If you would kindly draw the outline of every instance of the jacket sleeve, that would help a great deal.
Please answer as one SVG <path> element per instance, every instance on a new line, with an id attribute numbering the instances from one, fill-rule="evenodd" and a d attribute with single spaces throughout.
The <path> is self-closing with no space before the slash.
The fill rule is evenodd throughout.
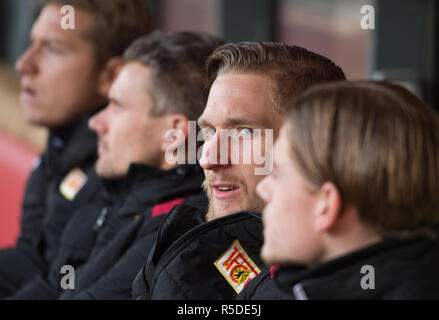
<path id="1" fill-rule="evenodd" d="M 145 275 L 146 268 L 145 264 L 140 271 L 138 273 L 132 284 L 132 296 L 133 300 L 150 300 L 150 291 L 148 282 Z"/>
<path id="2" fill-rule="evenodd" d="M 22 205 L 21 228 L 20 237 L 18 241 L 18 245 L 28 245 L 34 247 L 36 247 L 43 231 L 43 221 L 45 216 L 46 204 L 46 193 L 48 186 L 48 182 L 44 174 L 43 164 L 41 162 L 38 167 L 33 170 L 27 182 Z"/>
<path id="3" fill-rule="evenodd" d="M 49 300 L 56 299 L 58 294 L 58 290 L 52 287 L 42 276 L 43 275 L 37 274 L 32 280 L 28 282 L 18 291 L 13 295 L 7 298 L 11 300 Z"/>
<path id="4" fill-rule="evenodd" d="M 20 245 L 15 248 L 0 251 L 0 299 L 4 298 L 13 294 L 19 290 L 22 286 L 33 278 L 37 274 L 44 272 L 45 267 L 43 263 L 39 258 L 39 257 L 33 249 L 27 246 Z"/>
<path id="5" fill-rule="evenodd" d="M 271 280 L 270 275 L 269 267 L 265 267 L 255 278 L 251 280 L 245 288 L 239 293 L 235 299 L 236 300 L 253 300 L 255 299 L 255 295 L 261 288 L 267 282 Z"/>
<path id="6" fill-rule="evenodd" d="M 28 281 L 32 279 L 34 275 L 44 271 L 45 263 L 38 246 L 41 235 L 43 230 L 42 226 L 45 212 L 46 186 L 47 182 L 44 176 L 42 167 L 38 166 L 31 174 L 27 182 L 22 208 L 21 225 L 21 231 L 17 244 L 14 248 L 8 249 L 0 250 L 0 299 L 10 295 L 17 291 Z"/>
<path id="7" fill-rule="evenodd" d="M 139 271 L 145 263 L 151 248 L 155 240 L 155 234 L 146 236 L 140 239 L 127 251 L 121 256 L 111 269 L 110 269 L 92 284 L 86 288 L 68 296 L 66 296 L 60 298 L 79 299 L 120 300 L 125 300 L 132 299 L 132 283 Z"/>

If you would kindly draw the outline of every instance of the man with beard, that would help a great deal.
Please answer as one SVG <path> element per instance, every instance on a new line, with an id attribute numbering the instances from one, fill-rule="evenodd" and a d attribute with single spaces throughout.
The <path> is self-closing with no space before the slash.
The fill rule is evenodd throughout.
<path id="1" fill-rule="evenodd" d="M 343 71 L 328 59 L 303 48 L 276 43 L 244 43 L 226 44 L 216 50 L 208 59 L 207 66 L 210 88 L 205 110 L 198 121 L 205 140 L 200 161 L 206 177 L 203 185 L 209 200 L 208 210 L 187 205 L 178 206 L 168 215 L 158 234 L 157 241 L 146 264 L 133 283 L 133 298 L 138 299 L 233 299 L 262 268 L 259 252 L 262 245 L 262 228 L 260 214 L 263 208 L 263 202 L 256 193 L 256 185 L 270 170 L 271 151 L 273 140 L 277 138 L 287 103 L 307 88 L 315 84 L 346 79 Z"/>

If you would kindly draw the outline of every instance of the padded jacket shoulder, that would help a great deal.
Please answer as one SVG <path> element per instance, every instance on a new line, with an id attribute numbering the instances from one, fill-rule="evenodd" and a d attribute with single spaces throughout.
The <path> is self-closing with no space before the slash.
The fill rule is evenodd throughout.
<path id="1" fill-rule="evenodd" d="M 207 222 L 203 222 L 205 210 L 182 205 L 175 208 L 168 216 L 162 224 L 155 247 L 152 251 L 147 263 L 137 277 L 133 284 L 133 298 L 138 299 L 234 299 L 240 289 L 232 285 L 234 275 L 236 282 L 242 281 L 241 286 L 252 277 L 252 273 L 244 272 L 248 269 L 254 269 L 257 274 L 263 266 L 259 253 L 262 245 L 262 222 L 259 215 L 246 211 L 233 214 Z M 225 256 L 230 257 L 230 265 L 222 271 L 218 261 Z M 236 258 L 240 253 L 242 258 Z M 244 276 L 240 277 L 240 270 Z"/>

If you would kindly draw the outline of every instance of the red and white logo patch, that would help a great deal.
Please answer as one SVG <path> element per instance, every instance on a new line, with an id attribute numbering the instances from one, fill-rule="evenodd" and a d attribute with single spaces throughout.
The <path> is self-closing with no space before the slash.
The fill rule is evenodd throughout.
<path id="1" fill-rule="evenodd" d="M 60 185 L 59 188 L 60 193 L 68 200 L 71 201 L 75 198 L 76 194 L 80 191 L 87 181 L 87 176 L 82 170 L 78 168 L 73 168 L 63 180 Z"/>
<path id="2" fill-rule="evenodd" d="M 220 257 L 214 264 L 224 277 L 238 294 L 248 283 L 248 282 L 261 272 L 257 266 L 251 259 L 242 247 L 239 241 L 235 239 L 232 244 Z"/>

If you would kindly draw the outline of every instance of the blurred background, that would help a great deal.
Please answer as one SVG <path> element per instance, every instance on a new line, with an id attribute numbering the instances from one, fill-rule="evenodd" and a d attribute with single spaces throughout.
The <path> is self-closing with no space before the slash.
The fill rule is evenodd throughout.
<path id="1" fill-rule="evenodd" d="M 432 0 L 225 0 L 144 0 L 150 8 L 156 28 L 167 30 L 183 30 L 200 31 L 218 35 L 229 41 L 245 41 L 270 40 L 299 45 L 328 57 L 343 68 L 349 79 L 386 79 L 403 84 L 435 108 L 439 110 L 438 83 L 438 49 L 436 43 L 438 24 L 439 4 Z M 28 34 L 39 9 L 36 0 L 0 0 L 0 195 L 14 188 L 21 190 L 33 160 L 44 148 L 47 134 L 44 129 L 30 126 L 25 122 L 18 98 L 19 78 L 14 69 L 14 63 L 28 45 Z M 375 11 L 375 29 L 362 29 L 360 22 L 365 13 L 360 11 L 364 5 L 372 5 Z M 19 211 L 21 193 L 14 193 L 8 201 L 0 201 L 0 216 L 6 212 Z M 21 166 L 29 169 L 15 171 Z M 0 227 L 0 233 L 9 231 Z"/>
<path id="2" fill-rule="evenodd" d="M 329 57 L 344 69 L 349 79 L 373 78 L 380 79 L 384 78 L 403 83 L 437 109 L 436 75 L 438 70 L 435 64 L 437 54 L 436 39 L 438 6 L 434 0 L 240 0 L 144 0 L 150 7 L 156 28 L 168 30 L 182 30 L 201 31 L 219 35 L 229 41 L 238 41 L 271 40 L 300 45 Z M 24 122 L 18 99 L 18 77 L 13 68 L 16 60 L 28 45 L 28 34 L 39 9 L 36 0 L 0 0 L 0 130 L 6 131 L 29 144 L 37 150 L 43 150 L 45 141 L 45 133 L 42 129 L 30 127 Z M 361 8 L 365 5 L 372 5 L 375 10 L 375 29 L 362 29 L 360 23 L 362 17 Z"/>

